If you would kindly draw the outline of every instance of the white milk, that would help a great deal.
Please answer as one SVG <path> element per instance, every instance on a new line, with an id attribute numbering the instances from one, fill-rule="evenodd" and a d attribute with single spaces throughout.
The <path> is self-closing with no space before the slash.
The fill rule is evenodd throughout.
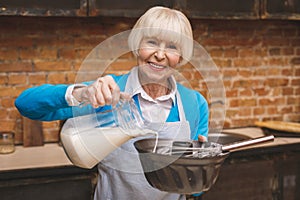
<path id="1" fill-rule="evenodd" d="M 76 128 L 69 128 L 64 130 L 61 134 L 61 140 L 63 144 L 65 150 L 69 158 L 74 165 L 85 168 L 91 168 L 93 167 L 108 155 L 108 154 L 127 141 L 133 137 L 128 135 L 123 131 L 119 128 L 115 127 L 116 128 L 107 128 L 94 128 L 78 132 L 77 133 Z"/>
<path id="2" fill-rule="evenodd" d="M 108 155 L 111 152 L 117 148 L 130 139 L 141 135 L 145 135 L 149 133 L 153 134 L 154 132 L 150 130 L 144 129 L 134 129 L 126 130 L 116 127 L 86 128 L 79 129 L 73 125 L 73 120 L 68 120 L 64 126 L 62 130 L 60 135 L 63 146 L 66 153 L 74 165 L 84 168 L 92 168 Z"/>

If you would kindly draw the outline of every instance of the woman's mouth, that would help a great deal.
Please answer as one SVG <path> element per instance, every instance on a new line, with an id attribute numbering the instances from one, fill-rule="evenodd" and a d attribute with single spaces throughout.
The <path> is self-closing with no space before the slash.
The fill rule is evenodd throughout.
<path id="1" fill-rule="evenodd" d="M 153 63 L 150 62 L 148 63 L 152 69 L 157 70 L 162 70 L 166 68 L 166 66 L 160 65 Z"/>

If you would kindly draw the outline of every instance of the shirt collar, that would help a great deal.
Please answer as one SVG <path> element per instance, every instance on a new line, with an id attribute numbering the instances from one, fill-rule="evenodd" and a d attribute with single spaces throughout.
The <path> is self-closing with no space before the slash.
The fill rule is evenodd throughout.
<path id="1" fill-rule="evenodd" d="M 156 99 L 152 99 L 143 89 L 139 81 L 138 74 L 138 67 L 134 67 L 130 72 L 129 76 L 127 80 L 126 86 L 128 86 L 126 92 L 130 93 L 133 96 L 137 94 L 141 94 L 141 97 L 147 100 L 155 102 L 156 101 L 165 101 L 171 99 L 174 104 L 175 101 L 175 96 L 177 89 L 177 87 L 175 79 L 172 75 L 169 79 L 169 80 L 171 87 L 171 92 L 167 95 L 162 96 Z"/>

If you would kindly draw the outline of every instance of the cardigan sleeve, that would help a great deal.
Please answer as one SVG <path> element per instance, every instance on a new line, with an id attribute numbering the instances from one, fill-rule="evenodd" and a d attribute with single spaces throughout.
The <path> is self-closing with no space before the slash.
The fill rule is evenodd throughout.
<path id="1" fill-rule="evenodd" d="M 44 85 L 33 87 L 23 91 L 17 98 L 15 101 L 15 105 L 18 110 L 20 114 L 31 119 L 36 120 L 45 121 L 62 120 L 70 118 L 81 115 L 90 114 L 92 109 L 91 106 L 77 107 L 79 106 L 69 106 L 68 102 L 67 102 L 65 97 L 67 89 L 70 86 L 66 84 L 51 85 L 53 84 L 44 84 Z M 111 75 L 115 80 L 118 83 L 122 76 Z M 125 84 L 127 79 L 125 75 L 125 80 L 123 77 L 121 84 Z M 88 85 L 94 81 L 90 81 L 82 83 Z M 104 110 L 108 108 L 105 105 L 103 108 L 99 108 L 99 110 L 103 109 Z"/>
<path id="2" fill-rule="evenodd" d="M 68 85 L 62 85 L 64 84 L 57 85 L 46 84 L 36 87 L 30 88 L 22 92 L 20 96 L 16 99 L 15 104 L 16 107 L 22 115 L 31 119 L 36 120 L 46 121 L 66 119 L 72 117 L 72 107 L 68 106 L 68 104 L 65 99 L 65 95 Z"/>

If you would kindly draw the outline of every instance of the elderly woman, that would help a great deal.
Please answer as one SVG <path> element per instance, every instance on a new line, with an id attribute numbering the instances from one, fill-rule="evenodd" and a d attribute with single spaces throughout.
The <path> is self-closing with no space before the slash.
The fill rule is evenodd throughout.
<path id="1" fill-rule="evenodd" d="M 121 96 L 131 96 L 138 106 L 144 119 L 150 122 L 161 123 L 158 137 L 196 139 L 205 140 L 208 132 L 208 106 L 206 101 L 200 93 L 185 87 L 175 81 L 174 74 L 174 69 L 186 63 L 192 55 L 193 49 L 193 39 L 191 25 L 184 14 L 176 10 L 163 7 L 153 7 L 138 19 L 128 39 L 129 46 L 137 58 L 137 66 L 132 68 L 129 73 L 121 76 L 109 75 L 102 77 L 85 85 L 81 84 L 65 85 L 51 85 L 47 84 L 25 90 L 16 100 L 15 104 L 21 114 L 32 119 L 48 121 L 66 119 L 73 117 L 72 107 L 84 104 L 89 104 L 98 109 L 116 105 Z M 126 159 L 127 154 L 120 151 L 98 163 L 99 177 L 95 195 L 95 199 L 176 199 L 185 199 L 184 195 L 163 192 L 151 187 L 142 173 L 132 173 L 128 170 L 117 170 L 112 166 L 121 164 L 117 161 L 119 157 L 128 162 L 139 162 L 135 160 Z M 134 151 L 133 142 L 128 141 L 121 147 L 130 151 Z M 132 165 L 139 165 L 139 163 L 132 163 Z M 85 105 L 80 107 L 85 110 Z"/>

